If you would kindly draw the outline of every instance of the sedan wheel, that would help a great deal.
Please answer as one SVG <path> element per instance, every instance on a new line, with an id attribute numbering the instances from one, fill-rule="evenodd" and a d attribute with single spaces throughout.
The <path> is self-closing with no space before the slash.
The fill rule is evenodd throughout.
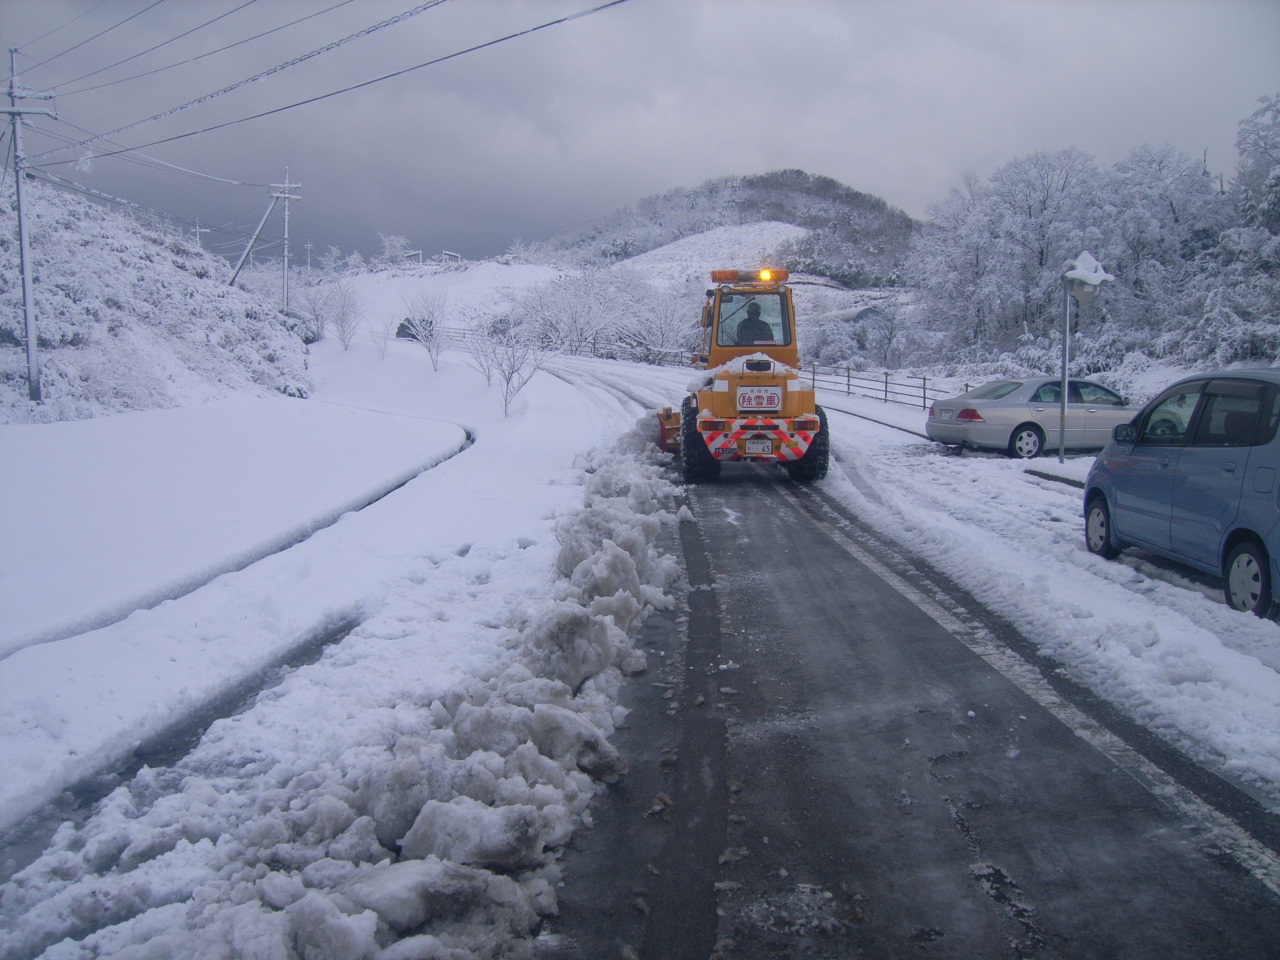
<path id="1" fill-rule="evenodd" d="M 1044 439 L 1042 434 L 1038 427 L 1030 424 L 1026 424 L 1019 427 L 1014 431 L 1010 439 L 1008 450 L 1009 456 L 1025 459 L 1030 459 L 1039 456 L 1043 449 Z"/>
<path id="2" fill-rule="evenodd" d="M 1097 496 L 1089 504 L 1086 510 L 1086 544 L 1088 551 L 1107 560 L 1117 556 L 1119 552 L 1113 545 L 1110 536 L 1110 521 L 1109 510 L 1105 497 Z"/>
<path id="3" fill-rule="evenodd" d="M 1234 609 L 1264 617 L 1269 614 L 1272 600 L 1269 560 L 1265 550 L 1256 544 L 1248 542 L 1237 545 L 1229 554 L 1225 569 L 1224 591 L 1226 602 Z"/>

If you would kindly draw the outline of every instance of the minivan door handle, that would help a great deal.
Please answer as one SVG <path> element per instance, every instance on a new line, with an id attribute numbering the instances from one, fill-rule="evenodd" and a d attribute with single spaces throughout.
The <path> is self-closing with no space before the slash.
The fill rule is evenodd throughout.
<path id="1" fill-rule="evenodd" d="M 1222 471 L 1225 473 L 1234 473 L 1236 466 L 1235 462 L 1228 462 L 1223 464 Z"/>

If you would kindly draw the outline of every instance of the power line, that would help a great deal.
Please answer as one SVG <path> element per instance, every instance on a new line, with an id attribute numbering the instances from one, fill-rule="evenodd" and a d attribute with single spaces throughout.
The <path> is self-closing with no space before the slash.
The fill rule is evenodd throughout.
<path id="1" fill-rule="evenodd" d="M 37 69 L 95 40 L 165 2 L 165 0 L 155 0 L 150 5 L 79 43 L 34 65 L 31 69 Z"/>
<path id="2" fill-rule="evenodd" d="M 606 3 L 493 40 L 489 41 L 410 67 L 347 87 L 270 110 L 185 133 L 109 153 L 98 154 L 100 158 L 110 157 L 133 150 L 143 149 L 215 131 L 321 101 L 391 79 L 517 38 L 594 14 L 629 1 L 627 0 L 612 0 Z M 36 155 L 28 160 L 39 159 L 69 148 L 46 151 Z M 41 168 L 75 161 L 67 160 L 35 165 Z"/>
<path id="3" fill-rule="evenodd" d="M 47 38 L 57 32 L 69 26 L 83 17 L 96 10 L 109 0 L 100 0 L 97 4 L 90 8 L 88 8 L 60 25 L 52 29 L 18 48 L 19 50 L 23 50 Z"/>
<path id="4" fill-rule="evenodd" d="M 185 60 L 180 60 L 176 63 L 169 64 L 164 67 L 158 67 L 153 70 L 148 70 L 144 73 L 134 73 L 132 77 L 124 77 L 98 84 L 92 87 L 82 87 L 77 90 L 59 93 L 59 97 L 70 97 L 75 96 L 79 93 L 87 93 L 107 87 L 115 86 L 116 83 L 128 83 L 144 77 L 153 77 L 158 73 L 163 73 L 176 67 L 183 67 L 187 65 L 214 55 L 254 41 L 269 36 L 317 17 L 321 17 L 332 10 L 336 10 L 341 6 L 353 3 L 357 0 L 338 0 L 340 2 L 326 8 L 288 22 L 254 35 L 235 42 L 196 56 L 190 56 Z"/>
<path id="5" fill-rule="evenodd" d="M 54 173 L 29 173 L 29 178 L 40 181 L 58 189 L 80 194 L 93 199 L 134 209 L 174 223 L 178 223 L 194 228 L 198 222 L 183 217 L 149 208 L 132 201 L 105 193 L 94 188 L 88 187 Z M 201 231 L 217 232 L 233 238 L 226 244 L 243 242 L 247 237 L 247 233 L 228 229 L 224 227 L 212 227 L 200 226 Z"/>
<path id="6" fill-rule="evenodd" d="M 410 10 L 289 61 L 194 100 L 150 117 L 121 127 L 104 134 L 38 154 L 28 159 L 35 160 L 66 150 L 88 145 L 157 120 L 169 117 L 282 71 L 340 47 L 347 43 L 403 21 L 444 3 L 449 0 L 430 0 Z"/>
<path id="7" fill-rule="evenodd" d="M 187 65 L 299 24 L 356 1 L 354 0 L 341 0 L 331 6 L 252 36 L 187 59 L 125 78 L 109 81 L 93 86 L 60 93 L 59 96 L 64 98 L 147 77 L 178 67 Z"/>
<path id="8" fill-rule="evenodd" d="M 78 83 L 88 78 L 116 68 L 179 40 L 235 13 L 258 1 L 256 0 L 246 0 L 238 6 L 186 31 L 152 46 L 140 52 L 66 82 L 71 84 Z"/>
<path id="9" fill-rule="evenodd" d="M 205 180 L 232 185 L 262 188 L 270 185 L 230 179 L 197 171 L 154 157 L 139 153 L 136 157 L 122 156 L 123 160 L 154 169 L 161 169 Z M 70 144 L 74 138 L 32 125 L 30 129 L 34 132 L 54 140 Z M 85 134 L 92 135 L 93 132 L 68 121 L 61 120 L 67 125 Z"/>

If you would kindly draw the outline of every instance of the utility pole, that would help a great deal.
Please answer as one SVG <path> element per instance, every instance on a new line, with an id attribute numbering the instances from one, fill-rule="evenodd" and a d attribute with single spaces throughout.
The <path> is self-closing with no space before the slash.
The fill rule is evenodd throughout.
<path id="1" fill-rule="evenodd" d="M 260 221 L 235 267 L 227 286 L 233 286 L 245 262 L 250 256 L 253 246 L 277 202 L 273 193 L 273 198 L 267 210 Z"/>
<path id="2" fill-rule="evenodd" d="M 296 184 L 289 182 L 288 168 L 286 168 L 285 182 L 281 184 L 271 184 L 273 188 L 282 192 L 270 194 L 274 200 L 284 200 L 284 242 L 283 265 L 283 308 L 286 313 L 289 308 L 289 201 L 302 199 L 290 193 L 289 189 L 302 187 L 300 183 Z"/>
<path id="3" fill-rule="evenodd" d="M 42 402 L 37 350 L 37 335 L 35 321 L 32 282 L 32 266 L 24 210 L 25 157 L 23 152 L 22 117 L 27 114 L 43 115 L 57 118 L 56 109 L 44 107 L 20 108 L 19 101 L 25 99 L 52 99 L 52 95 L 39 95 L 23 88 L 19 84 L 16 67 L 17 48 L 11 48 L 11 74 L 9 88 L 10 107 L 4 109 L 11 117 L 20 260 L 28 370 L 29 399 L 34 402 Z"/>
<path id="4" fill-rule="evenodd" d="M 313 246 L 312 242 L 308 241 L 305 245 L 307 252 L 307 268 L 308 274 L 310 274 L 311 268 L 311 253 Z"/>
<path id="5" fill-rule="evenodd" d="M 205 232 L 211 232 L 211 228 L 201 228 L 199 218 L 197 218 L 195 226 L 195 237 L 197 242 L 197 246 L 203 248 L 201 234 Z"/>

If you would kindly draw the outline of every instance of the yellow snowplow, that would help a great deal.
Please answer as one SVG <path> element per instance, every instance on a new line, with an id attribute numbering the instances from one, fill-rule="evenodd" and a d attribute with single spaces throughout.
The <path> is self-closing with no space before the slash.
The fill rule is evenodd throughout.
<path id="1" fill-rule="evenodd" d="M 663 449 L 680 452 L 684 481 L 694 483 L 717 479 L 724 461 L 770 462 L 784 466 L 794 481 L 809 482 L 826 476 L 829 460 L 829 438 L 825 413 L 816 403 L 814 391 L 802 383 L 788 270 L 713 270 L 702 313 L 703 344 L 694 364 L 708 371 L 704 384 L 684 399 L 680 412 L 666 407 L 660 414 Z"/>

